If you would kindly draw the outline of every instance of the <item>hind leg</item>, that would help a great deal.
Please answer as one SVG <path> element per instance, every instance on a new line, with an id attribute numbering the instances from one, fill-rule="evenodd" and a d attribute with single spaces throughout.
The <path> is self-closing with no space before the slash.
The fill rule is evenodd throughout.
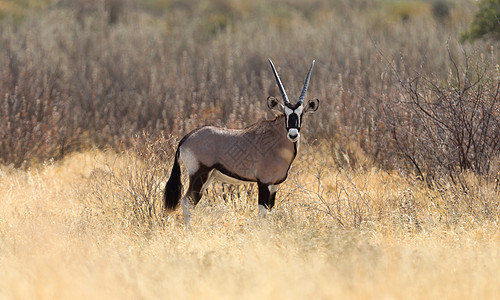
<path id="1" fill-rule="evenodd" d="M 192 216 L 193 211 L 195 206 L 197 205 L 201 198 L 204 190 L 210 182 L 212 178 L 213 169 L 207 167 L 201 166 L 194 174 L 190 174 L 189 187 L 181 201 L 183 211 L 183 215 L 186 226 L 190 223 Z"/>

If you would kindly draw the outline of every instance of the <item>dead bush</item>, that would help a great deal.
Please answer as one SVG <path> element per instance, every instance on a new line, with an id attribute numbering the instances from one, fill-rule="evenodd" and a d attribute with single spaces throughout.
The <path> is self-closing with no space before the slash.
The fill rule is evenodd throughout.
<path id="1" fill-rule="evenodd" d="M 467 187 L 461 176 L 466 170 L 494 179 L 498 170 L 493 164 L 500 155 L 500 87 L 498 65 L 492 65 L 489 60 L 464 53 L 463 65 L 451 57 L 452 67 L 448 79 L 444 82 L 440 79 L 419 74 L 406 78 L 400 78 L 401 87 L 399 97 L 389 100 L 384 107 L 385 121 L 389 126 L 397 153 L 412 166 L 419 177 L 426 180 L 430 184 L 438 183 L 445 175 L 456 184 L 462 184 L 466 191 Z"/>

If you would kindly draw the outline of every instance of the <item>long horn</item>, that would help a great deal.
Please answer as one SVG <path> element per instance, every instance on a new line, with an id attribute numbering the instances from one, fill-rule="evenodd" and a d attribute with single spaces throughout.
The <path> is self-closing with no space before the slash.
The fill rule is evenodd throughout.
<path id="1" fill-rule="evenodd" d="M 284 102 L 285 104 L 290 102 L 287 95 L 282 83 L 276 70 L 271 60 L 272 59 L 268 59 L 271 66 L 273 70 L 274 75 Z"/>
<path id="2" fill-rule="evenodd" d="M 315 62 L 315 60 L 313 60 L 309 70 L 307 76 L 305 80 L 304 86 L 301 93 L 299 98 L 298 103 L 303 103 L 308 87 L 312 70 Z"/>

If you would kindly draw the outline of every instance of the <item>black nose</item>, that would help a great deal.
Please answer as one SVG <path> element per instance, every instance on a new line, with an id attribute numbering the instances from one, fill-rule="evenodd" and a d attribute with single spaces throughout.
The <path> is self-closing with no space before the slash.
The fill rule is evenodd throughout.
<path id="1" fill-rule="evenodd" d="M 297 138 L 298 134 L 289 134 L 289 136 L 292 140 L 293 139 Z"/>

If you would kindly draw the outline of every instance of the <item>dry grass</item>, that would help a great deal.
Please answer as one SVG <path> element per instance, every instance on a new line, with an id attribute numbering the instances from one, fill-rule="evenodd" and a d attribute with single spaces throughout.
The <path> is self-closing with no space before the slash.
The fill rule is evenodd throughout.
<path id="1" fill-rule="evenodd" d="M 359 152 L 358 157 L 366 167 L 353 170 L 339 164 L 328 144 L 310 146 L 304 145 L 290 177 L 280 190 L 276 211 L 262 223 L 257 220 L 255 189 L 248 186 L 230 187 L 217 184 L 210 188 L 197 209 L 192 228 L 185 231 L 179 211 L 170 217 L 154 212 L 154 222 L 145 222 L 147 213 L 134 198 L 151 191 L 151 203 L 161 198 L 160 188 L 167 178 L 160 176 L 169 163 L 153 168 L 153 161 L 159 162 L 162 155 L 148 150 L 123 153 L 92 151 L 72 154 L 61 161 L 26 170 L 0 168 L 0 298 L 74 299 L 146 298 L 241 299 L 270 298 L 286 299 L 379 298 L 419 298 L 482 299 L 495 298 L 500 292 L 500 235 L 498 231 L 498 189 L 476 178 L 478 191 L 471 191 L 469 195 L 459 195 L 450 185 L 447 191 L 429 190 L 423 185 L 374 168 Z M 481 203 L 487 203 L 492 210 L 489 215 L 482 212 Z M 150 181 L 145 180 L 150 172 L 159 175 Z"/>

